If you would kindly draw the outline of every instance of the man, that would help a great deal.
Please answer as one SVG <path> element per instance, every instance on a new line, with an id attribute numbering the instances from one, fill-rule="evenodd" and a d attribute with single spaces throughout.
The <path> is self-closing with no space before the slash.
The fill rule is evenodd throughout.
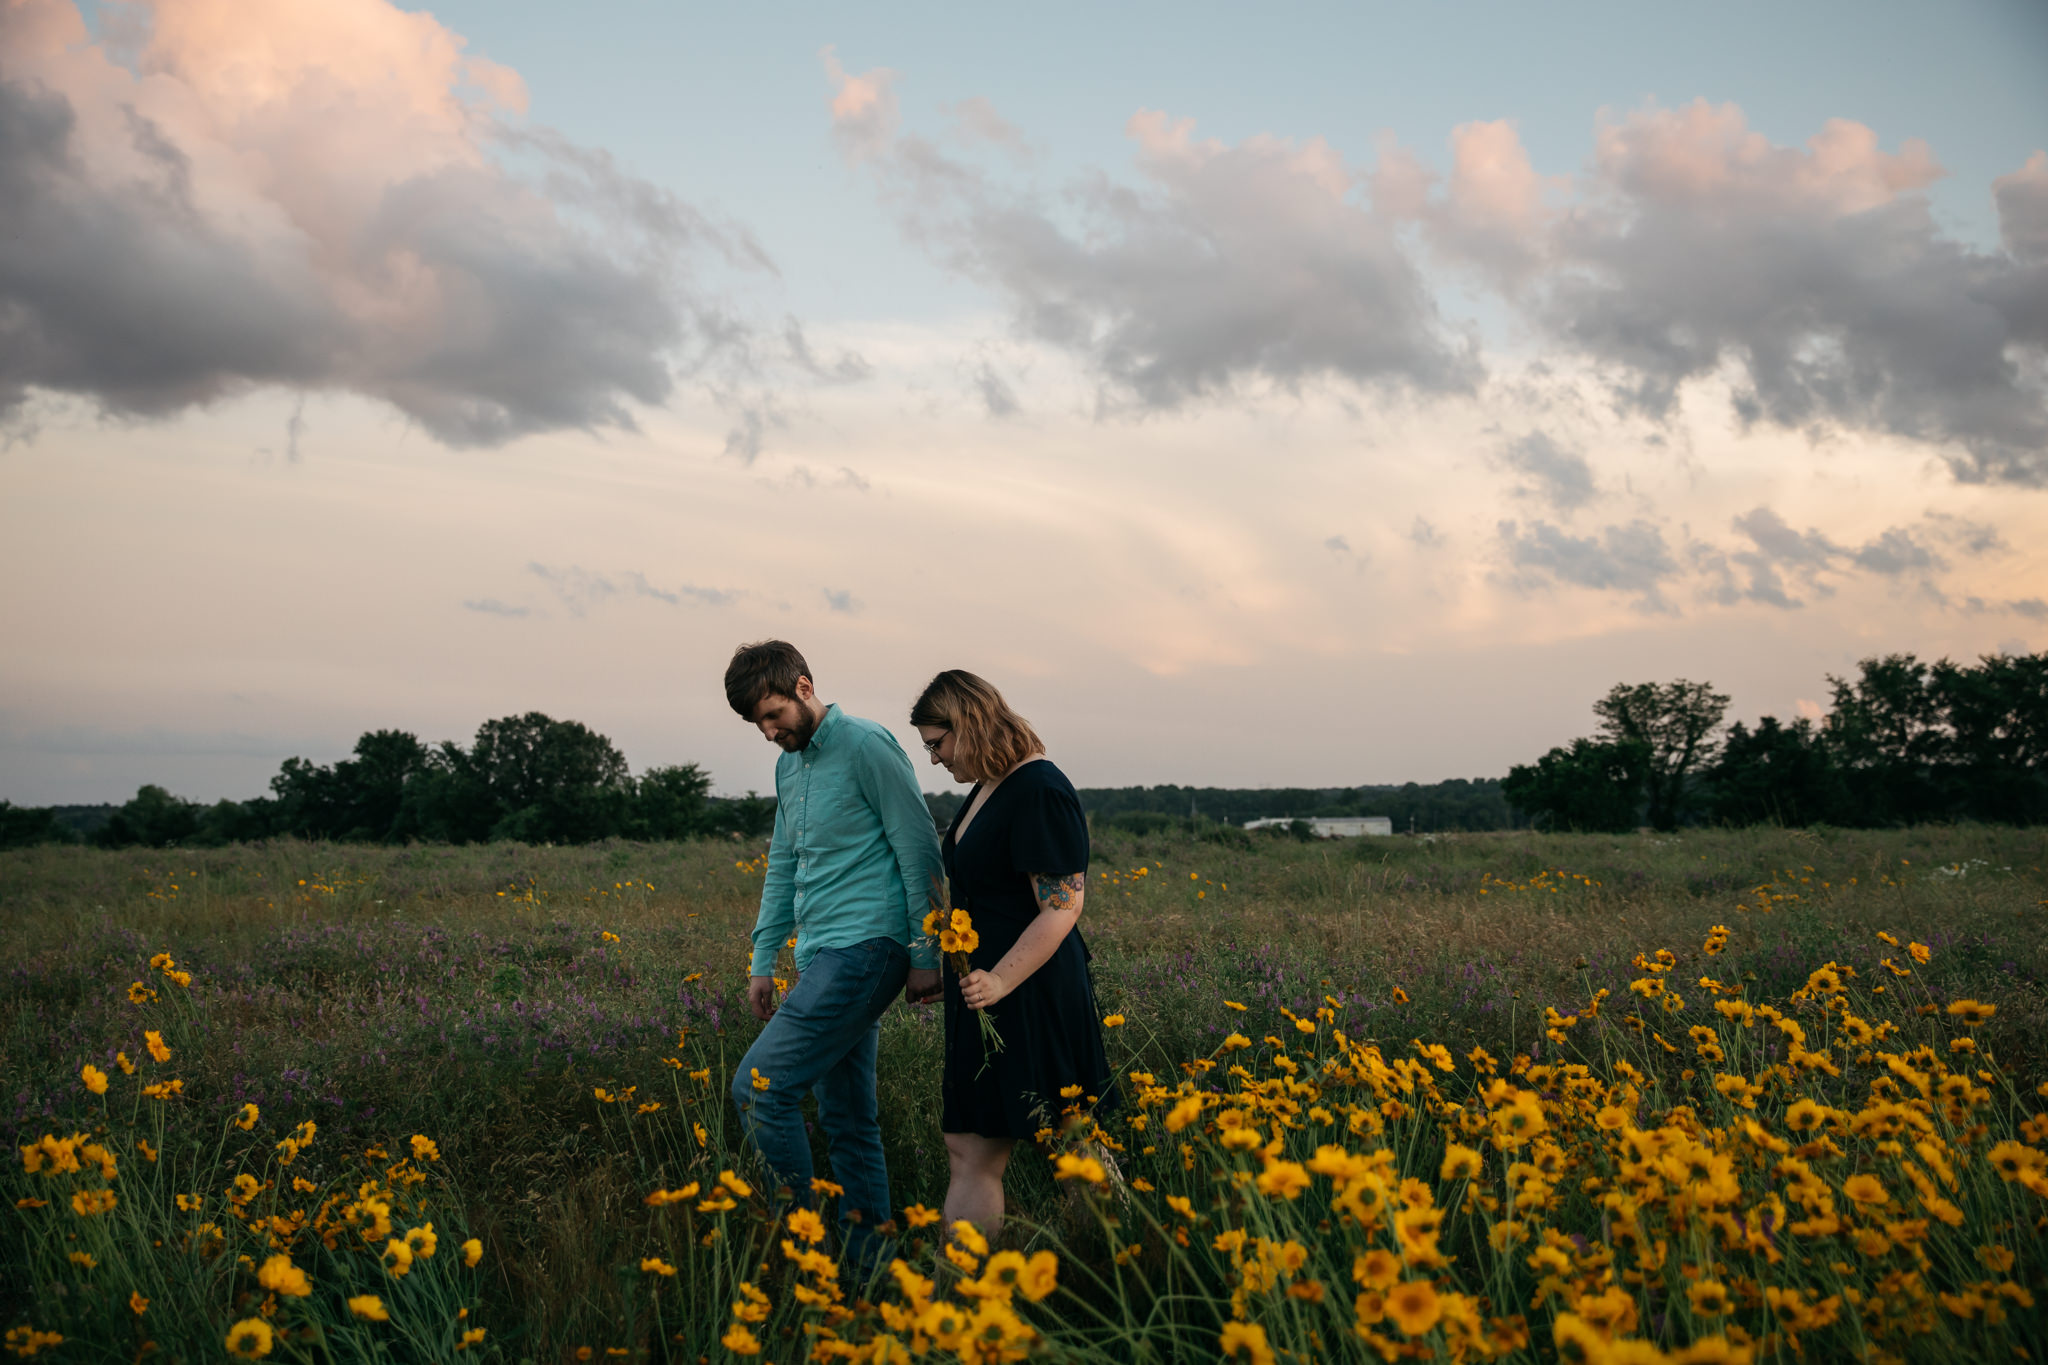
<path id="1" fill-rule="evenodd" d="M 880 1016 L 901 989 L 916 1003 L 935 998 L 940 990 L 937 949 L 923 936 L 923 917 L 942 900 L 943 866 L 934 827 L 906 753 L 885 727 L 819 702 L 808 663 L 788 642 L 770 641 L 739 647 L 724 676 L 729 704 L 782 750 L 775 769 L 777 808 L 754 940 L 747 1001 L 766 1026 L 737 1068 L 731 1088 L 744 1128 L 779 1181 L 802 1203 L 812 1203 L 812 1159 L 800 1109 L 804 1095 L 815 1090 L 839 1197 L 845 1250 L 862 1261 L 872 1254 L 872 1229 L 891 1217 L 892 1206 L 877 1116 L 876 1059 Z M 797 982 L 777 1007 L 773 974 L 776 956 L 794 929 Z"/>

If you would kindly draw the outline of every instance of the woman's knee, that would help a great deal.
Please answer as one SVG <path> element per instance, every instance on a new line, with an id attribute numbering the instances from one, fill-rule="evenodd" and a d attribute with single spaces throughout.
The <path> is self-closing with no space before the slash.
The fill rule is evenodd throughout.
<path id="1" fill-rule="evenodd" d="M 957 1173 L 976 1177 L 1000 1179 L 1007 1165 L 1013 1143 L 1007 1140 L 986 1138 L 971 1134 L 944 1134 L 951 1168 Z"/>

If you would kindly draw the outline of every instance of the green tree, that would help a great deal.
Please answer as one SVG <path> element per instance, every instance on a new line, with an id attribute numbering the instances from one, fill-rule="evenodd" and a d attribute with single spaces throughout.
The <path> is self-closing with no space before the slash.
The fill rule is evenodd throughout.
<path id="1" fill-rule="evenodd" d="M 1867 825 L 1911 823 L 1946 817 L 1950 812 L 1940 773 L 1950 760 L 1951 733 L 1933 682 L 1933 669 L 1909 653 L 1861 660 L 1855 680 L 1828 675 L 1833 701 L 1823 730 L 1835 760 L 1856 795 L 1856 823 Z"/>
<path id="2" fill-rule="evenodd" d="M 1958 814 L 1990 821 L 2023 824 L 2048 822 L 2048 654 L 1983 656 L 1976 668 L 1943 660 L 1931 667 L 1927 687 L 1947 728 L 1946 765 L 1951 809 Z"/>
<path id="3" fill-rule="evenodd" d="M 1712 689 L 1711 685 L 1680 680 L 1669 683 L 1618 684 L 1592 708 L 1601 721 L 1600 734 L 1611 743 L 1640 745 L 1648 756 L 1644 783 L 1648 823 L 1659 829 L 1675 829 L 1683 816 L 1689 776 L 1715 756 L 1714 734 L 1726 713 L 1731 698 Z"/>
<path id="4" fill-rule="evenodd" d="M 443 741 L 428 752 L 420 770 L 406 783 L 391 834 L 393 841 L 442 842 L 460 844 L 487 841 L 505 813 L 467 752 L 452 741 Z"/>
<path id="5" fill-rule="evenodd" d="M 139 789 L 137 795 L 118 809 L 94 837 L 94 842 L 103 847 L 145 846 L 166 847 L 190 843 L 200 831 L 201 807 L 196 803 L 174 796 L 161 786 L 146 784 Z"/>
<path id="6" fill-rule="evenodd" d="M 208 846 L 253 842 L 271 837 L 279 832 L 277 821 L 277 803 L 271 798 L 257 797 L 243 802 L 223 799 L 201 813 L 199 829 L 193 841 Z"/>
<path id="7" fill-rule="evenodd" d="M 31 847 L 42 844 L 75 842 L 71 833 L 48 808 L 14 806 L 11 802 L 0 800 L 0 850 Z"/>
<path id="8" fill-rule="evenodd" d="M 627 762 L 610 740 L 575 721 L 557 721 L 537 711 L 490 721 L 480 726 L 468 761 L 503 813 L 489 837 L 535 842 L 577 843 L 620 833 L 631 791 Z"/>
<path id="9" fill-rule="evenodd" d="M 352 758 L 335 765 L 344 806 L 342 820 L 344 839 L 388 841 L 396 830 L 407 784 L 425 771 L 430 750 L 414 734 L 390 729 L 367 732 L 357 739 Z"/>
<path id="10" fill-rule="evenodd" d="M 776 809 L 776 798 L 761 796 L 751 791 L 741 797 L 720 797 L 711 799 L 708 823 L 710 832 L 742 840 L 766 839 L 772 832 Z"/>
<path id="11" fill-rule="evenodd" d="M 1802 717 L 1787 727 L 1771 716 L 1764 716 L 1753 731 L 1738 722 L 1730 728 L 1715 764 L 1702 775 L 1707 804 L 1714 820 L 1737 826 L 1771 822 L 1794 828 L 1822 822 L 1846 823 L 1851 815 L 1847 794 L 1824 738 L 1812 722 Z"/>
<path id="12" fill-rule="evenodd" d="M 1541 830 L 1620 833 L 1635 828 L 1650 770 L 1649 746 L 1637 741 L 1603 742 L 1581 737 L 1567 747 L 1553 748 L 1533 765 L 1515 765 L 1501 785 L 1505 799 Z"/>
<path id="13" fill-rule="evenodd" d="M 360 735 L 351 756 L 330 767 L 294 757 L 286 760 L 270 784 L 276 800 L 275 816 L 280 830 L 305 837 L 355 841 L 389 841 L 396 835 L 407 783 L 425 772 L 430 751 L 412 734 L 396 730 L 377 730 Z"/>
<path id="14" fill-rule="evenodd" d="M 632 838 L 648 840 L 680 840 L 710 831 L 709 778 L 695 763 L 649 769 L 635 782 L 626 831 Z"/>

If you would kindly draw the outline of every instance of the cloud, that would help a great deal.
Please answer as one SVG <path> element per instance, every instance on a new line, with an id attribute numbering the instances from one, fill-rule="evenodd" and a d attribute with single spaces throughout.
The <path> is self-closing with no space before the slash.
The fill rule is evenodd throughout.
<path id="1" fill-rule="evenodd" d="M 1027 144 L 1021 130 L 1002 117 L 990 100 L 976 95 L 949 107 L 946 111 L 953 119 L 957 130 L 963 137 L 996 145 L 1017 153 L 1026 152 Z"/>
<path id="2" fill-rule="evenodd" d="M 845 350 L 828 363 L 814 353 L 798 320 L 789 316 L 784 323 L 783 338 L 788 357 L 797 368 L 822 383 L 835 384 L 852 383 L 867 379 L 872 373 L 872 366 L 857 352 Z"/>
<path id="3" fill-rule="evenodd" d="M 1390 215 L 1421 221 L 1430 244 L 1446 259 L 1477 267 L 1497 287 L 1512 292 L 1543 265 L 1544 236 L 1554 225 L 1558 212 L 1546 202 L 1546 194 L 1563 190 L 1567 181 L 1539 176 L 1532 167 L 1511 120 L 1460 124 L 1451 133 L 1452 168 L 1442 196 L 1432 197 L 1439 176 L 1410 153 L 1387 141 L 1372 176 L 1374 198 Z"/>
<path id="4" fill-rule="evenodd" d="M 1805 532 L 1796 532 L 1775 510 L 1760 506 L 1733 519 L 1733 528 L 1749 537 L 1759 555 L 1773 562 L 1809 568 L 1825 567 L 1842 554 L 1842 550 L 1818 530 L 1810 528 Z"/>
<path id="5" fill-rule="evenodd" d="M 1921 141 L 1885 151 L 1872 128 L 1835 118 L 1799 147 L 1772 143 L 1733 104 L 1644 109 L 1598 124 L 1591 163 L 1571 178 L 1539 174 L 1509 121 L 1464 123 L 1453 130 L 1447 176 L 1391 143 L 1359 170 L 1323 141 L 1254 136 L 1233 144 L 1196 137 L 1191 122 L 1140 110 L 1125 128 L 1137 153 L 1131 174 L 1089 173 L 1059 190 L 1015 189 L 904 128 L 891 71 L 851 76 L 832 62 L 834 130 L 854 160 L 870 168 L 910 237 L 951 269 L 982 282 L 1007 304 L 1019 335 L 1081 357 L 1098 382 L 1099 410 L 1162 410 L 1200 399 L 1327 382 L 1429 394 L 1472 393 L 1484 375 L 1476 342 L 1441 319 L 1435 292 L 1408 254 L 1411 229 L 1438 259 L 1471 268 L 1547 346 L 1597 367 L 1623 411 L 1668 423 L 1688 386 L 1726 380 L 1739 421 L 1823 437 L 1842 432 L 1889 436 L 1933 447 L 1958 479 L 2048 486 L 2048 153 L 2039 153 L 1992 185 L 2002 248 L 1975 250 L 1941 228 L 1923 191 L 1944 172 Z M 1538 481 L 1531 489 L 1561 513 L 1587 496 L 1585 482 Z"/>
<path id="6" fill-rule="evenodd" d="M 727 430 L 722 453 L 751 466 L 764 450 L 768 432 L 787 429 L 790 419 L 774 392 L 762 391 L 750 396 L 728 393 L 719 395 L 720 405 L 735 412 L 734 424 Z"/>
<path id="7" fill-rule="evenodd" d="M 595 573 L 576 566 L 552 566 L 531 561 L 526 572 L 540 579 L 574 616 L 581 617 L 598 604 L 638 598 L 655 600 L 669 606 L 679 606 L 687 602 L 714 607 L 728 606 L 739 600 L 739 592 L 683 584 L 671 590 L 658 587 L 639 571 L 620 571 L 614 574 Z M 473 609 L 487 610 L 492 608 L 465 603 Z"/>
<path id="8" fill-rule="evenodd" d="M 1255 137 L 1233 146 L 1194 137 L 1192 123 L 1141 110 L 1125 128 L 1137 151 L 1135 181 L 1091 174 L 1066 187 L 1056 211 L 1034 193 L 1002 189 L 975 165 L 950 158 L 927 140 L 901 131 L 890 72 L 848 75 L 828 53 L 835 135 L 853 161 L 871 166 L 909 235 L 950 268 L 985 283 L 1007 301 L 1018 334 L 1079 356 L 1096 377 L 1102 410 L 1160 410 L 1262 384 L 1291 392 L 1320 379 L 1433 394 L 1473 391 L 1481 376 L 1472 341 L 1443 325 L 1430 292 L 1397 239 L 1397 225 L 1365 203 L 1365 183 L 1326 142 Z"/>
<path id="9" fill-rule="evenodd" d="M 1958 479 L 2048 485 L 2048 160 L 2039 155 L 1994 186 L 2005 251 L 1975 252 L 1943 233 L 1922 190 L 1943 173 L 1924 143 L 1908 140 L 1895 154 L 1882 151 L 1871 128 L 1833 119 L 1802 148 L 1779 146 L 1749 128 L 1738 107 L 1701 102 L 1677 110 L 1647 109 L 1599 127 L 1592 166 L 1578 181 L 1570 211 L 1543 218 L 1518 197 L 1479 212 L 1509 240 L 1534 242 L 1516 299 L 1550 336 L 1606 368 L 1624 407 L 1660 419 L 1672 414 L 1685 384 L 1726 372 L 1735 378 L 1735 410 L 1741 421 L 1821 434 L 1837 429 L 1894 436 L 1935 446 Z"/>
<path id="10" fill-rule="evenodd" d="M 860 611 L 862 604 L 851 595 L 850 591 L 824 588 L 820 591 L 829 610 L 836 613 L 855 614 Z"/>
<path id="11" fill-rule="evenodd" d="M 1678 575 L 1679 567 L 1658 527 L 1639 518 L 1626 524 L 1606 526 L 1597 536 L 1574 536 L 1541 520 L 1522 527 L 1512 520 L 1500 522 L 1497 529 L 1509 564 L 1517 571 L 1516 584 L 1526 589 L 1554 581 L 1597 590 L 1634 594 L 1639 611 L 1671 611 L 1660 586 Z"/>
<path id="12" fill-rule="evenodd" d="M 1428 549 L 1440 548 L 1445 542 L 1445 538 L 1435 526 L 1419 514 L 1414 520 L 1407 538 L 1419 548 Z"/>
<path id="13" fill-rule="evenodd" d="M 779 485 L 774 481 L 762 480 L 772 486 L 791 486 L 808 490 L 825 489 L 829 491 L 845 491 L 863 494 L 872 492 L 872 483 L 852 467 L 841 466 L 829 480 L 801 463 L 790 467 L 785 483 Z"/>
<path id="14" fill-rule="evenodd" d="M 971 381 L 989 416 L 998 419 L 1014 416 L 1020 411 L 1020 405 L 1014 389 L 990 362 L 984 360 L 977 365 L 971 377 Z"/>
<path id="15" fill-rule="evenodd" d="M 2048 621 L 2048 600 L 2037 597 L 2009 601 L 2006 605 L 2007 610 L 2031 620 L 2040 621 Z"/>
<path id="16" fill-rule="evenodd" d="M 532 608 L 525 606 L 514 606 L 493 598 L 465 600 L 462 604 L 465 609 L 477 613 L 516 618 L 523 618 L 532 614 Z"/>
<path id="17" fill-rule="evenodd" d="M 1591 469 L 1582 455 L 1562 447 L 1551 437 L 1540 431 L 1532 431 L 1505 444 L 1499 455 L 1509 467 L 1526 476 L 1531 481 L 1518 489 L 1519 495 L 1544 500 L 1559 514 L 1568 515 L 1594 500 L 1597 491 Z"/>
<path id="18" fill-rule="evenodd" d="M 156 418 L 262 386 L 347 391 L 388 402 L 446 444 L 491 446 L 537 430 L 632 426 L 631 404 L 661 404 L 673 389 L 671 361 L 703 366 L 730 349 L 733 326 L 691 275 L 706 254 L 751 270 L 768 264 L 752 238 L 617 170 L 606 156 L 517 123 L 526 95 L 516 73 L 463 51 L 463 40 L 425 13 L 407 13 L 382 0 L 334 0 L 314 6 L 170 0 L 148 2 L 132 65 L 92 34 L 67 0 L 14 0 L 0 8 L 0 417 L 18 413 L 33 390 L 82 395 L 118 417 Z"/>
<path id="19" fill-rule="evenodd" d="M 1351 547 L 1346 537 L 1342 535 L 1332 535 L 1323 541 L 1324 548 L 1336 555 L 1342 556 L 1351 554 Z"/>
<path id="20" fill-rule="evenodd" d="M 1726 550 L 1706 545 L 1694 546 L 1695 561 L 1707 578 L 1707 598 L 1724 606 L 1748 599 L 1784 609 L 1801 608 L 1806 600 L 1793 594 L 1788 578 L 1806 593 L 1824 597 L 1834 593 L 1833 577 L 1851 570 L 1897 579 L 1913 574 L 1924 588 L 1939 595 L 1931 576 L 1949 567 L 1949 560 L 1928 542 L 1936 538 L 1971 556 L 1993 553 L 2004 547 L 1994 528 L 1941 513 L 1927 513 L 1919 527 L 1889 527 L 1861 545 L 1842 545 L 1815 528 L 1797 532 L 1776 510 L 1761 505 L 1732 519 L 1731 528 L 1747 539 L 1748 547 Z M 1737 582 L 1736 569 L 1741 569 L 1746 582 Z"/>
<path id="21" fill-rule="evenodd" d="M 893 88 L 897 73 L 881 67 L 856 77 L 847 73 L 840 64 L 834 46 L 827 46 L 820 54 L 835 91 L 827 104 L 835 137 L 849 159 L 859 161 L 887 154 L 900 126 L 899 102 Z M 994 113 L 991 105 L 986 112 Z"/>
<path id="22" fill-rule="evenodd" d="M 1902 528 L 1891 528 L 1880 534 L 1877 538 L 1852 552 L 1851 558 L 1858 567 L 1883 575 L 1893 577 L 1912 571 L 1928 571 L 1946 567 L 1946 562 Z"/>

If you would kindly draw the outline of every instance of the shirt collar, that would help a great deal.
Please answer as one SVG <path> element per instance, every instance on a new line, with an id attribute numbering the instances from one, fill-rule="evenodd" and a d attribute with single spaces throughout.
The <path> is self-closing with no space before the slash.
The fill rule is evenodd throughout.
<path id="1" fill-rule="evenodd" d="M 841 713 L 841 709 L 838 704 L 829 704 L 826 709 L 826 714 L 813 734 L 807 747 L 814 749 L 829 747 L 830 737 L 837 726 Z"/>

